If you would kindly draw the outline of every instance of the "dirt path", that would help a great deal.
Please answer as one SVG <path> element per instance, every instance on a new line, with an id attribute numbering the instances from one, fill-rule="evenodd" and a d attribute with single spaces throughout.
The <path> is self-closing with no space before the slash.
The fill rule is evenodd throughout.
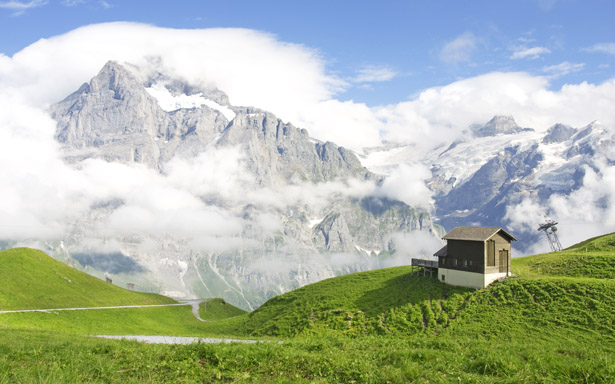
<path id="1" fill-rule="evenodd" d="M 191 337 L 169 336 L 136 335 L 94 335 L 94 337 L 122 340 L 133 340 L 141 342 L 156 344 L 180 344 L 203 343 L 211 344 L 224 343 L 250 343 L 248 344 L 265 342 L 261 340 L 236 339 L 216 338 Z M 69 311 L 111 309 L 138 308 L 158 307 L 181 306 L 191 305 L 192 312 L 196 319 L 203 322 L 205 321 L 199 316 L 199 306 L 201 302 L 205 302 L 205 299 L 199 299 L 197 300 L 180 300 L 180 303 L 174 304 L 144 305 L 115 306 L 101 307 L 60 308 L 38 309 L 8 310 L 0 311 L 0 314 L 11 313 L 38 312 L 42 312 L 46 313 L 58 311 Z"/>
<path id="2" fill-rule="evenodd" d="M 67 308 L 59 308 L 37 309 L 9 310 L 0 311 L 0 314 L 11 313 L 38 312 L 42 312 L 46 313 L 60 311 L 94 310 L 111 309 L 141 308 L 158 307 L 183 306 L 191 305 L 192 309 L 192 312 L 196 319 L 200 321 L 205 321 L 200 317 L 199 312 L 199 304 L 206 300 L 187 300 L 183 301 L 180 301 L 180 303 L 174 304 L 143 305 L 114 306 L 102 307 L 89 307 Z"/>
<path id="3" fill-rule="evenodd" d="M 135 308 L 160 307 L 175 306 L 181 306 L 190 305 L 187 303 L 179 303 L 175 304 L 169 304 L 147 305 L 139 305 L 119 306 L 97 307 L 90 307 L 68 308 L 59 308 L 37 309 L 9 310 L 1 311 L 0 310 L 0 314 L 7 313 L 35 312 L 43 312 L 66 311 L 86 310 L 99 309 L 112 309 Z"/>
<path id="4" fill-rule="evenodd" d="M 204 299 L 198 299 L 196 300 L 178 300 L 182 303 L 184 303 L 187 305 L 191 305 L 193 314 L 196 319 L 202 322 L 206 321 L 200 317 L 199 313 L 199 309 L 200 303 L 205 302 L 207 301 Z"/>

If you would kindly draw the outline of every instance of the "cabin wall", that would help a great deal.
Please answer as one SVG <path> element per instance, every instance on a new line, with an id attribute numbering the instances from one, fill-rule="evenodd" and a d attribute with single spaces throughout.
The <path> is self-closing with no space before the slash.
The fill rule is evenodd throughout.
<path id="1" fill-rule="evenodd" d="M 483 262 L 484 266 L 484 273 L 489 274 L 494 274 L 510 272 L 511 248 L 510 242 L 504 237 L 498 233 L 491 237 L 491 238 L 484 242 L 484 258 Z M 495 242 L 495 265 L 491 266 L 488 265 L 489 241 L 492 240 Z M 507 256 L 500 260 L 500 251 L 507 251 Z"/>
<path id="2" fill-rule="evenodd" d="M 439 266 L 448 269 L 471 272 L 478 273 L 484 273 L 484 269 L 485 255 L 484 257 L 485 247 L 484 242 L 480 241 L 447 240 L 447 257 L 443 258 L 440 258 Z"/>

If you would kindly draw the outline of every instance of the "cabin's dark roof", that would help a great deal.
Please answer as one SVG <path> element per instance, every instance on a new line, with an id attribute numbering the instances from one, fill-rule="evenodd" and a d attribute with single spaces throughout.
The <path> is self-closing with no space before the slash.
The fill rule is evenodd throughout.
<path id="1" fill-rule="evenodd" d="M 446 257 L 447 255 L 447 245 L 446 245 L 443 247 L 434 254 L 434 256 L 439 257 Z"/>
<path id="2" fill-rule="evenodd" d="M 451 231 L 444 236 L 443 239 L 450 240 L 482 241 L 486 241 L 494 235 L 500 232 L 505 237 L 507 237 L 511 240 L 517 240 L 516 238 L 502 228 L 494 227 L 456 227 Z"/>

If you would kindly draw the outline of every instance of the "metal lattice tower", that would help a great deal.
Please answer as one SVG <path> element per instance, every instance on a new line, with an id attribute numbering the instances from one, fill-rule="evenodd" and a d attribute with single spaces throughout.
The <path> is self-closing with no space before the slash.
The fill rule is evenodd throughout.
<path id="1" fill-rule="evenodd" d="M 549 241 L 552 252 L 562 251 L 562 247 L 556 233 L 558 228 L 556 226 L 558 223 L 552 220 L 547 219 L 545 223 L 539 225 L 538 231 L 544 231 Z"/>

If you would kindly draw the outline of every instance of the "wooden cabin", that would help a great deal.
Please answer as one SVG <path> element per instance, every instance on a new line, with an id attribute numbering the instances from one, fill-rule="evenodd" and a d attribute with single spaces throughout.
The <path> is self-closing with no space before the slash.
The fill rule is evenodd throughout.
<path id="1" fill-rule="evenodd" d="M 433 255 L 438 257 L 438 279 L 447 284 L 481 289 L 498 279 L 510 276 L 511 246 L 511 241 L 516 241 L 516 238 L 502 228 L 490 227 L 457 227 L 442 237 L 448 243 Z"/>

